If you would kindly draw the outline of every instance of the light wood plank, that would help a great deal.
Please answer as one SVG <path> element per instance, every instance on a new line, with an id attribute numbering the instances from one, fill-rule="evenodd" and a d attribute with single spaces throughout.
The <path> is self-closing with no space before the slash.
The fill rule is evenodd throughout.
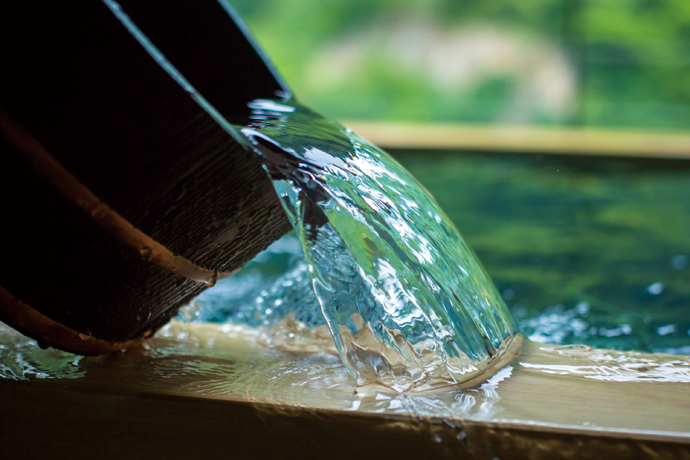
<path id="1" fill-rule="evenodd" d="M 433 393 L 399 395 L 380 388 L 357 389 L 335 355 L 328 353 L 293 353 L 266 347 L 262 334 L 245 328 L 204 324 L 190 325 L 175 323 L 147 345 L 117 355 L 79 359 L 59 351 L 38 349 L 32 342 L 0 324 L 0 408 L 2 458 L 228 458 L 504 458 L 690 458 L 690 357 L 612 352 L 582 348 L 561 348 L 524 342 L 521 352 L 489 381 L 476 388 L 460 390 L 449 388 Z"/>
<path id="2" fill-rule="evenodd" d="M 633 131 L 524 126 L 402 123 L 373 122 L 344 120 L 342 123 L 367 140 L 383 148 L 425 150 L 462 150 L 504 152 L 585 155 L 601 155 L 690 159 L 690 133 L 668 133 Z"/>

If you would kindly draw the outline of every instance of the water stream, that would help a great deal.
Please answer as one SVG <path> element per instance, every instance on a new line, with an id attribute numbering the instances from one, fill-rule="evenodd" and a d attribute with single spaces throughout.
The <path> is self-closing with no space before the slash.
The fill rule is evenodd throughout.
<path id="1" fill-rule="evenodd" d="M 293 273 L 294 280 L 286 286 L 293 288 L 295 282 L 307 281 L 344 364 L 360 385 L 375 382 L 399 390 L 459 382 L 479 374 L 498 357 L 514 333 L 512 319 L 497 291 L 471 250 L 428 192 L 390 156 L 334 121 L 327 119 L 292 101 L 256 100 L 249 105 L 253 111 L 248 124 L 241 131 L 267 171 L 300 242 L 305 264 Z M 302 319 L 314 310 L 314 303 L 306 301 L 297 306 L 297 313 Z"/>

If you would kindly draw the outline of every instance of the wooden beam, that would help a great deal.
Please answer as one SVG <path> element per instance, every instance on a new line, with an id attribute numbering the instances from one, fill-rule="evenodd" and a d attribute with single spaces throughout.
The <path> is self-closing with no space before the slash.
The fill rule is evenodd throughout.
<path id="1" fill-rule="evenodd" d="M 615 130 L 522 126 L 494 125 L 400 123 L 354 121 L 342 121 L 342 123 L 364 138 L 383 148 L 425 150 L 460 150 L 529 153 L 581 155 L 601 155 L 670 158 L 690 158 L 690 133 L 665 133 Z"/>
<path id="2" fill-rule="evenodd" d="M 690 459 L 690 357 L 615 352 L 577 347 L 553 347 L 527 343 L 509 365 L 477 388 L 461 390 L 447 388 L 434 393 L 398 394 L 379 388 L 357 388 L 334 354 L 285 352 L 264 345 L 268 337 L 255 330 L 233 326 L 173 324 L 145 345 L 116 355 L 81 358 L 54 350 L 42 350 L 9 328 L 0 325 L 0 450 L 3 458 L 129 459 L 134 458 L 305 458 L 364 459 L 405 458 L 586 458 L 591 459 L 630 458 Z"/>

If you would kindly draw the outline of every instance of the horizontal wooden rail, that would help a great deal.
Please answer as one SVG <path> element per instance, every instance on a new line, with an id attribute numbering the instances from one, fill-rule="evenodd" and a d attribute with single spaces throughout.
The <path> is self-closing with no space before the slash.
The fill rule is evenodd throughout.
<path id="1" fill-rule="evenodd" d="M 427 149 L 458 150 L 579 155 L 596 155 L 642 157 L 686 159 L 690 158 L 690 133 L 670 133 L 548 127 L 495 125 L 401 123 L 356 121 L 344 120 L 342 123 L 367 140 L 383 148 L 400 149 Z"/>
<path id="2" fill-rule="evenodd" d="M 5 459 L 45 458 L 60 459 L 206 458 L 275 458 L 380 460 L 385 458 L 530 459 L 690 459 L 690 357 L 596 350 L 585 347 L 553 347 L 526 342 L 508 365 L 476 388 L 445 388 L 433 393 L 401 394 L 381 388 L 357 388 L 335 354 L 294 352 L 266 346 L 260 330 L 228 325 L 174 323 L 143 346 L 117 355 L 80 358 L 54 350 L 40 350 L 27 339 L 0 324 L 0 458 Z"/>

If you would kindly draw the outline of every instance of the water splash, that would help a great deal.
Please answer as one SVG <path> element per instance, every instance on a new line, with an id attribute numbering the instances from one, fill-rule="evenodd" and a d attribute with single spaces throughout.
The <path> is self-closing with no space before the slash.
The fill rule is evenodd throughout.
<path id="1" fill-rule="evenodd" d="M 359 385 L 375 382 L 400 390 L 427 385 L 463 381 L 483 371 L 499 355 L 513 334 L 512 319 L 491 281 L 455 228 L 425 189 L 390 156 L 335 122 L 322 117 L 292 101 L 256 100 L 249 105 L 253 112 L 249 124 L 241 130 L 249 146 L 257 153 L 270 177 L 300 241 L 314 293 L 343 362 Z"/>
<path id="2" fill-rule="evenodd" d="M 35 341 L 16 332 L 0 322 L 0 379 L 20 380 L 43 379 L 52 378 L 73 379 L 85 376 L 85 372 L 80 366 L 80 362 L 84 357 L 54 349 L 41 349 Z"/>

